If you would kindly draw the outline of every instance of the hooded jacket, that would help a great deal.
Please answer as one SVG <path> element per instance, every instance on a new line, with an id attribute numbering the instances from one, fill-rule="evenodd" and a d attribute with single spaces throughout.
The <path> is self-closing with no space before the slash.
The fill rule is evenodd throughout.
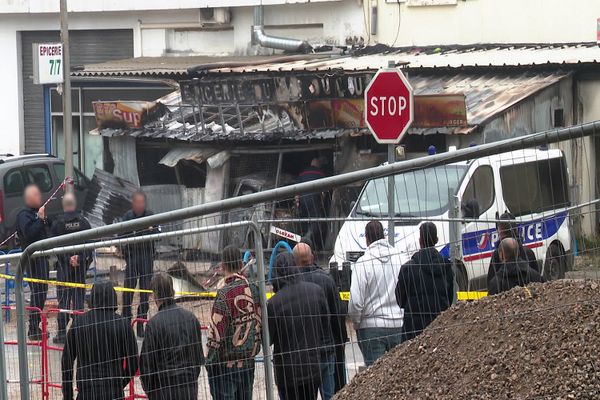
<path id="1" fill-rule="evenodd" d="M 149 399 L 176 399 L 183 400 L 191 398 L 193 394 L 197 392 L 198 379 L 204 360 L 201 337 L 201 327 L 199 321 L 193 313 L 178 306 L 171 298 L 161 305 L 157 314 L 146 324 L 145 336 L 140 355 L 140 376 L 143 387 Z"/>
<path id="2" fill-rule="evenodd" d="M 330 330 L 329 334 L 333 345 L 342 345 L 348 341 L 345 320 L 345 314 L 342 314 L 339 290 L 331 276 L 323 269 L 315 265 L 302 268 L 303 273 L 301 275 L 304 281 L 316 284 L 322 288 L 327 301 L 330 314 Z"/>
<path id="3" fill-rule="evenodd" d="M 370 244 L 363 256 L 359 258 L 353 267 L 350 292 L 350 299 L 348 307 L 348 313 L 353 322 L 356 329 L 373 328 L 401 328 L 403 324 L 403 312 L 396 302 L 394 294 L 398 275 L 401 267 L 401 261 L 398 252 L 384 238 Z"/>
<path id="4" fill-rule="evenodd" d="M 451 306 L 454 294 L 454 277 L 450 261 L 445 259 L 434 247 L 421 249 L 401 268 L 395 292 L 397 303 L 404 311 L 404 340 L 410 340 L 419 334 L 443 311 Z"/>
<path id="5" fill-rule="evenodd" d="M 123 389 L 135 374 L 138 368 L 138 351 L 136 338 L 128 320 L 119 316 L 115 312 L 117 305 L 117 295 L 111 283 L 95 283 L 91 292 L 91 310 L 84 314 L 75 318 L 67 334 L 67 338 L 62 357 L 62 383 L 63 399 L 68 400 L 73 399 L 73 365 L 77 360 L 77 386 L 79 393 L 77 398 L 85 400 L 107 400 L 122 399 L 124 395 Z"/>
<path id="6" fill-rule="evenodd" d="M 543 278 L 537 271 L 530 267 L 530 264 L 526 261 L 519 259 L 515 262 L 502 263 L 497 270 L 494 278 L 490 282 L 488 286 L 488 294 L 492 295 L 507 291 L 517 286 L 525 286 L 534 282 L 544 282 Z"/>
<path id="7" fill-rule="evenodd" d="M 273 358 L 275 373 L 275 380 L 278 386 L 298 386 L 310 383 L 319 384 L 321 380 L 320 374 L 321 354 L 320 350 L 324 343 L 323 332 L 329 330 L 329 312 L 326 299 L 322 289 L 318 285 L 299 279 L 297 270 L 292 266 L 283 270 L 283 282 L 278 291 L 268 302 L 268 324 L 270 336 L 274 347 Z"/>

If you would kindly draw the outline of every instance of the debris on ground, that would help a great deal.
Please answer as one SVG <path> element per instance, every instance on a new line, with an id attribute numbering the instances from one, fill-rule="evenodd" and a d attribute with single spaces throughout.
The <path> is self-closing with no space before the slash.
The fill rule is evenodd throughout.
<path id="1" fill-rule="evenodd" d="M 395 399 L 600 399 L 600 283 L 596 281 L 573 280 L 536 284 L 523 288 L 518 287 L 510 291 L 475 302 L 457 304 L 437 318 L 422 335 L 393 349 L 370 368 L 356 376 L 334 399 L 338 400 Z"/>

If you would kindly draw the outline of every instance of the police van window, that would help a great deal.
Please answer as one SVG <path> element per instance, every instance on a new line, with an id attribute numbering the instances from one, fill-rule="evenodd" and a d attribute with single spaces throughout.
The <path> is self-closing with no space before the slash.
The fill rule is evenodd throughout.
<path id="1" fill-rule="evenodd" d="M 494 201 L 495 196 L 493 169 L 489 166 L 485 165 L 477 168 L 471 177 L 462 197 L 462 201 L 463 211 L 466 205 L 473 208 L 474 215 L 467 215 L 464 217 L 474 218 L 478 217 L 491 207 Z M 478 213 L 474 211 L 478 209 Z"/>
<path id="2" fill-rule="evenodd" d="M 23 170 L 24 174 L 26 178 L 27 184 L 33 184 L 37 185 L 42 192 L 47 192 L 51 190 L 53 186 L 51 176 L 49 171 L 47 167 L 43 165 L 38 165 L 34 166 L 26 166 Z"/>
<path id="3" fill-rule="evenodd" d="M 516 216 L 537 213 L 567 206 L 569 205 L 567 176 L 565 163 L 562 157 L 532 162 L 517 164 L 501 167 L 500 172 L 504 201 L 508 210 Z"/>
<path id="4" fill-rule="evenodd" d="M 4 191 L 6 195 L 15 195 L 22 196 L 25 186 L 22 174 L 20 169 L 13 169 L 6 174 L 4 178 Z"/>

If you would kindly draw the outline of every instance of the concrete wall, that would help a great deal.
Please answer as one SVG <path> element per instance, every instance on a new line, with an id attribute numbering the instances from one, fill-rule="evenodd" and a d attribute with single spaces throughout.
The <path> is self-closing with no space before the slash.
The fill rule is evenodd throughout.
<path id="1" fill-rule="evenodd" d="M 364 0 L 365 18 L 371 28 L 372 4 L 377 4 L 377 35 L 369 36 L 370 42 L 392 44 L 398 46 L 463 44 L 482 43 L 567 42 L 596 41 L 596 19 L 600 17 L 600 1 L 596 0 L 457 0 L 454 5 L 434 6 L 408 6 L 416 0 L 399 0 L 399 2 L 387 0 Z M 439 0 L 431 0 L 427 3 L 439 2 Z"/>

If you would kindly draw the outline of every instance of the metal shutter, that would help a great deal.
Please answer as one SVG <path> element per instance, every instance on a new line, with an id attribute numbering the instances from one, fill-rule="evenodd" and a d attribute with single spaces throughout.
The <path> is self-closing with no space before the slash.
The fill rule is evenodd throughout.
<path id="1" fill-rule="evenodd" d="M 41 86 L 32 84 L 32 43 L 60 41 L 59 31 L 22 31 L 21 36 L 22 64 L 22 80 L 24 112 L 24 153 L 43 153 L 45 149 L 44 126 L 43 91 Z M 92 30 L 70 31 L 71 49 L 71 66 L 86 64 L 133 57 L 133 31 L 126 29 L 121 30 Z"/>

